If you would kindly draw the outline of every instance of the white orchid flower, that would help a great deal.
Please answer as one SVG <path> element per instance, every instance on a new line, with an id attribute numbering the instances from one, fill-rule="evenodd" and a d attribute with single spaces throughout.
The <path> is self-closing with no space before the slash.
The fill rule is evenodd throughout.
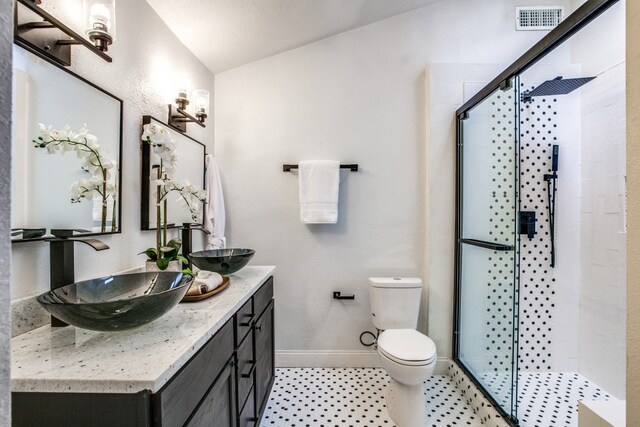
<path id="1" fill-rule="evenodd" d="M 115 194 L 117 190 L 115 185 L 107 186 L 105 191 L 105 179 L 110 179 L 110 171 L 115 168 L 116 162 L 104 158 L 100 152 L 100 145 L 97 137 L 91 134 L 85 124 L 78 132 L 73 131 L 68 124 L 61 131 L 40 123 L 38 127 L 39 134 L 38 139 L 33 141 L 36 148 L 45 148 L 48 154 L 59 153 L 63 154 L 74 150 L 78 158 L 82 161 L 81 168 L 89 172 L 92 178 L 86 180 L 82 180 L 72 183 L 70 188 L 71 202 L 76 203 L 83 199 L 92 197 L 97 194 L 102 196 L 104 201 L 108 195 Z"/>

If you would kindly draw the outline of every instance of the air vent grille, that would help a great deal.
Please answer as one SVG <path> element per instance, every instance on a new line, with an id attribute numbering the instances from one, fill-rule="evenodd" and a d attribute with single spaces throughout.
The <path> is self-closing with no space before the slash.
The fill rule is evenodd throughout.
<path id="1" fill-rule="evenodd" d="M 516 30 L 522 31 L 529 30 L 550 30 L 556 27 L 564 18 L 564 7 L 558 6 L 538 6 L 534 7 L 516 7 Z"/>

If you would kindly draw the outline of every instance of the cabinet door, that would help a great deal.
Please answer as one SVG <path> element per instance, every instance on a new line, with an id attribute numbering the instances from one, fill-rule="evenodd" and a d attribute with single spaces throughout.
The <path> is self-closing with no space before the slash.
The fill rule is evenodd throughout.
<path id="1" fill-rule="evenodd" d="M 205 397 L 188 422 L 186 426 L 193 427 L 235 427 L 235 379 L 235 370 L 233 366 L 233 362 L 230 360 Z"/>
<path id="2" fill-rule="evenodd" d="M 155 426 L 164 427 L 184 426 L 186 421 L 196 412 L 200 403 L 211 389 L 213 383 L 225 370 L 230 359 L 233 355 L 233 322 L 230 320 L 198 352 L 160 391 L 152 396 L 152 404 Z"/>
<path id="3" fill-rule="evenodd" d="M 272 301 L 268 307 L 255 323 L 255 353 L 256 357 L 255 382 L 256 412 L 261 416 L 275 376 L 274 361 L 274 306 Z"/>
<path id="4" fill-rule="evenodd" d="M 249 396 L 240 414 L 239 413 L 238 427 L 256 427 L 258 424 L 258 418 L 256 418 L 254 403 L 254 397 L 253 395 L 254 389 L 251 389 Z"/>

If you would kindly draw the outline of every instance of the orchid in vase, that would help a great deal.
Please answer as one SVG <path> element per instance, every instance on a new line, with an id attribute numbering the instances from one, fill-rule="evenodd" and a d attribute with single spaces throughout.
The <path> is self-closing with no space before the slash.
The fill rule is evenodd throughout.
<path id="1" fill-rule="evenodd" d="M 44 149 L 50 154 L 63 154 L 74 151 L 78 158 L 82 160 L 81 168 L 90 174 L 90 178 L 73 182 L 70 187 L 71 203 L 79 203 L 84 200 L 93 200 L 95 196 L 101 200 L 101 233 L 107 232 L 107 217 L 108 201 L 112 200 L 112 217 L 111 232 L 116 231 L 116 203 L 115 198 L 117 191 L 117 185 L 112 181 L 111 172 L 115 167 L 115 162 L 104 157 L 100 151 L 100 145 L 96 136 L 89 133 L 86 125 L 76 132 L 67 125 L 61 130 L 39 124 L 39 135 L 33 142 L 35 148 Z"/>
<path id="2" fill-rule="evenodd" d="M 158 156 L 159 162 L 155 179 L 150 178 L 156 189 L 156 246 L 149 248 L 144 252 L 148 257 L 150 261 L 155 261 L 160 270 L 165 270 L 174 259 L 186 264 L 189 260 L 178 254 L 182 243 L 178 238 L 167 241 L 168 206 L 167 199 L 169 194 L 173 192 L 178 193 L 178 199 L 184 201 L 194 222 L 200 222 L 201 207 L 206 203 L 206 193 L 196 185 L 191 184 L 188 180 L 175 179 L 175 173 L 177 158 L 176 151 L 176 145 L 165 128 L 156 124 L 151 123 L 143 126 L 142 142 L 149 144 L 154 153 Z"/>

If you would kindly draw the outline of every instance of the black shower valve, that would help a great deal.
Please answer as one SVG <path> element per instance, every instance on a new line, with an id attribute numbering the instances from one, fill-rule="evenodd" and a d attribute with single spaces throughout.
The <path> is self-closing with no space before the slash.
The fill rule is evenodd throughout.
<path id="1" fill-rule="evenodd" d="M 530 241 L 536 233 L 535 227 L 536 225 L 536 216 L 535 211 L 519 211 L 520 234 L 526 234 Z"/>

